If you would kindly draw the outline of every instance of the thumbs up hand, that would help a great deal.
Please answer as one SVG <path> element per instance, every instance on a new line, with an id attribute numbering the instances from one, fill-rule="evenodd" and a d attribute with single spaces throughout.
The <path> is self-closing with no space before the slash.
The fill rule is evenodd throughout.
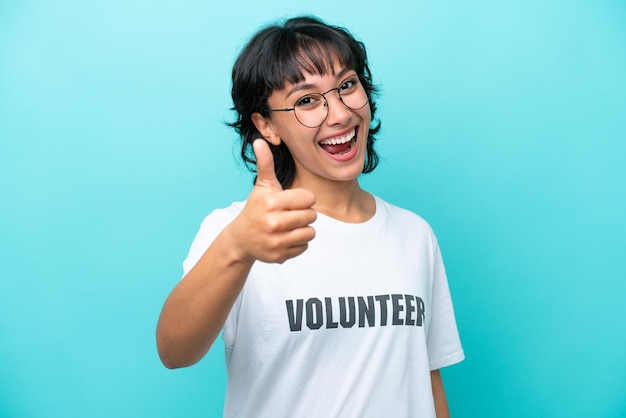
<path id="1" fill-rule="evenodd" d="M 310 225 L 316 218 L 316 212 L 312 207 L 315 202 L 315 196 L 311 191 L 304 189 L 295 189 L 283 190 L 275 174 L 273 156 L 268 144 L 264 139 L 254 140 L 253 147 L 257 162 L 257 179 L 254 187 L 249 196 L 245 207 L 231 225 L 234 240 L 237 246 L 242 252 L 242 257 L 251 261 L 258 260 L 268 262 L 281 263 L 302 253 L 307 249 L 308 242 L 314 238 L 315 232 Z"/>

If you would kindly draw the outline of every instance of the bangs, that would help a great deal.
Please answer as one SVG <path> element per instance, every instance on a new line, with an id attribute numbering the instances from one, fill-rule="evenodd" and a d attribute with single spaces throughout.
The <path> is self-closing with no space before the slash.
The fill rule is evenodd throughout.
<path id="1" fill-rule="evenodd" d="M 334 74 L 334 65 L 337 61 L 342 68 L 351 68 L 359 72 L 357 61 L 348 43 L 339 37 L 328 37 L 322 39 L 306 35 L 300 32 L 287 31 L 281 39 L 275 51 L 276 56 L 271 61 L 276 67 L 265 73 L 271 76 L 266 80 L 266 84 L 269 89 L 268 93 L 274 90 L 282 89 L 286 82 L 294 84 L 304 81 L 305 73 L 323 75 Z"/>

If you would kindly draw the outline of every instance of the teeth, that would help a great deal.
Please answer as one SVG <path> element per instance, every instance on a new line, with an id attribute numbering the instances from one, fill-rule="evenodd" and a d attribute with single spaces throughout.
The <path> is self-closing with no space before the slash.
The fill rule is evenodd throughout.
<path id="1" fill-rule="evenodd" d="M 328 139 L 326 139 L 320 142 L 320 144 L 325 145 L 335 145 L 342 144 L 346 143 L 350 141 L 354 138 L 354 132 L 350 132 L 342 136 Z"/>

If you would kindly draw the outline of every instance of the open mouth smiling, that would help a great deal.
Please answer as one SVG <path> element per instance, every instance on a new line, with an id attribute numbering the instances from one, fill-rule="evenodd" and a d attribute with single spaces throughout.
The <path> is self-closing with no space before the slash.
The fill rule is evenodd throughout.
<path id="1" fill-rule="evenodd" d="M 319 145 L 328 153 L 332 156 L 336 156 L 338 157 L 347 155 L 355 148 L 358 130 L 358 126 L 352 130 L 345 134 L 336 137 L 325 139 L 319 142 Z"/>

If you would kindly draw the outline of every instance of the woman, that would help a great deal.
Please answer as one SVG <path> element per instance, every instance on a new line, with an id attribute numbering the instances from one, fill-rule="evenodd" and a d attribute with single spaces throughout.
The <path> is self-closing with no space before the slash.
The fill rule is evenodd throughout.
<path id="1" fill-rule="evenodd" d="M 232 95 L 238 118 L 232 125 L 242 137 L 242 157 L 249 165 L 256 165 L 257 179 L 248 199 L 211 213 L 202 224 L 184 264 L 185 275 L 166 300 L 157 329 L 157 344 L 162 361 L 168 368 L 191 366 L 203 357 L 223 329 L 228 375 L 225 417 L 440 417 L 449 415 L 439 369 L 463 359 L 445 272 L 436 239 L 427 223 L 417 215 L 390 204 L 360 188 L 359 174 L 372 171 L 379 162 L 373 147 L 379 126 L 370 127 L 376 109 L 365 47 L 342 28 L 331 26 L 315 18 L 300 17 L 260 30 L 243 49 L 233 68 Z"/>

